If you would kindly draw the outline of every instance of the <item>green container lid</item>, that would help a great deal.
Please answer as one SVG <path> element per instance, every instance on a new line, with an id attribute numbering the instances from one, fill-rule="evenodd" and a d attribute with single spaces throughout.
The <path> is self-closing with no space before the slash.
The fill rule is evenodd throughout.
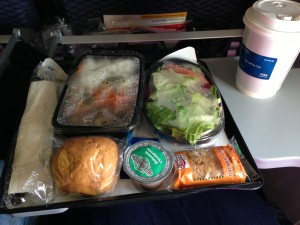
<path id="1" fill-rule="evenodd" d="M 169 175 L 172 170 L 173 164 L 173 154 L 169 151 L 162 147 L 161 143 L 154 141 L 142 141 L 138 142 L 127 148 L 124 154 L 124 160 L 123 169 L 131 179 L 142 185 L 154 185 L 161 182 Z"/>

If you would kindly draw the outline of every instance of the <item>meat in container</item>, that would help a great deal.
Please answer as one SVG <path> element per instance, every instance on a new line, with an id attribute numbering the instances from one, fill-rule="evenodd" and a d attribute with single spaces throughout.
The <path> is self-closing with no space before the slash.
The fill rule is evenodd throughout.
<path id="1" fill-rule="evenodd" d="M 123 137 L 131 133 L 139 120 L 142 90 L 143 59 L 141 55 L 135 52 L 127 51 L 119 51 L 115 52 L 105 52 L 97 54 L 86 55 L 81 58 L 70 76 L 57 105 L 52 121 L 53 126 L 58 130 L 65 134 L 100 133 L 107 133 L 119 137 Z"/>
<path id="2" fill-rule="evenodd" d="M 218 138 L 224 126 L 224 114 L 221 96 L 218 89 L 213 80 L 212 76 L 206 68 L 204 63 L 200 62 L 197 63 L 177 58 L 171 58 L 159 61 L 151 66 L 147 72 L 146 83 L 145 97 L 143 106 L 145 119 L 148 126 L 155 136 L 163 142 L 174 145 L 186 148 L 203 147 L 207 147 L 213 144 Z"/>

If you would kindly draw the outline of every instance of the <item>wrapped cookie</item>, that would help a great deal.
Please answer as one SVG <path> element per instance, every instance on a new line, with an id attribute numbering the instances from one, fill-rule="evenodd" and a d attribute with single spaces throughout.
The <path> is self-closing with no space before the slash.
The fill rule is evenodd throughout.
<path id="1" fill-rule="evenodd" d="M 213 185 L 232 184 L 245 183 L 248 177 L 248 175 L 240 158 L 233 147 L 229 144 L 226 146 L 221 146 L 202 149 L 183 151 L 175 153 L 175 166 L 177 170 L 177 175 L 173 187 L 175 189 L 182 189 L 187 188 Z"/>

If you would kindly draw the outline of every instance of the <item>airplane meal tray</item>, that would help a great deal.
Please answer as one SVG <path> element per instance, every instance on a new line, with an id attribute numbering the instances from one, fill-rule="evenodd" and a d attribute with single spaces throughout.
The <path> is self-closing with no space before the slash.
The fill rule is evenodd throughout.
<path id="1" fill-rule="evenodd" d="M 178 197 L 189 194 L 193 194 L 210 190 L 225 189 L 256 190 L 263 186 L 263 178 L 237 126 L 224 99 L 222 99 L 223 103 L 225 118 L 225 126 L 224 131 L 229 140 L 234 136 L 239 146 L 242 153 L 256 172 L 258 175 L 257 180 L 240 184 L 232 184 L 208 186 L 202 187 L 179 190 L 168 190 L 142 191 L 136 190 L 131 188 L 131 182 L 126 176 L 122 176 L 123 171 L 121 171 L 120 178 L 113 194 L 107 197 L 100 197 L 72 199 L 62 202 L 56 201 L 46 204 L 24 207 L 8 208 L 5 203 L 5 201 L 1 197 L 0 213 L 9 214 L 27 213 L 29 212 L 49 210 L 56 210 L 81 207 L 91 207 L 104 206 L 136 201 Z M 18 129 L 18 125 L 20 122 L 25 105 L 27 99 L 23 96 L 19 96 L 19 100 L 21 101 L 22 105 L 14 115 L 18 115 L 15 122 L 16 124 L 9 141 L 10 143 L 5 150 L 7 155 L 5 162 L 4 173 L 1 179 L 0 193 L 3 195 L 7 188 L 7 182 L 5 181 L 5 177 L 10 175 L 5 172 L 10 171 L 13 160 L 14 151 Z M 26 90 L 19 94 L 26 95 Z M 29 50 L 35 52 L 34 49 L 26 48 Z M 18 77 L 16 77 L 15 82 L 18 83 Z M 30 86 L 26 82 L 26 89 Z M 31 70 L 33 70 L 35 66 L 33 64 Z M 26 76 L 30 76 L 29 72 Z M 134 134 L 138 132 L 133 132 Z"/>

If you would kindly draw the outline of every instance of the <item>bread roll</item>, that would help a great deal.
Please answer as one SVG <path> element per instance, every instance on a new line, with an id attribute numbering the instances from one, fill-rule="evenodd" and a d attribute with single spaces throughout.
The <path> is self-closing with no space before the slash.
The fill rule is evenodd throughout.
<path id="1" fill-rule="evenodd" d="M 116 173 L 117 171 L 119 156 L 119 152 L 117 143 L 111 139 L 106 137 L 92 136 L 87 137 L 80 137 L 68 139 L 63 146 L 58 149 L 54 155 L 51 164 L 51 168 L 54 180 L 61 190 L 68 193 L 79 193 L 85 195 L 96 195 L 103 194 L 110 191 L 113 187 L 115 179 L 118 177 Z"/>

